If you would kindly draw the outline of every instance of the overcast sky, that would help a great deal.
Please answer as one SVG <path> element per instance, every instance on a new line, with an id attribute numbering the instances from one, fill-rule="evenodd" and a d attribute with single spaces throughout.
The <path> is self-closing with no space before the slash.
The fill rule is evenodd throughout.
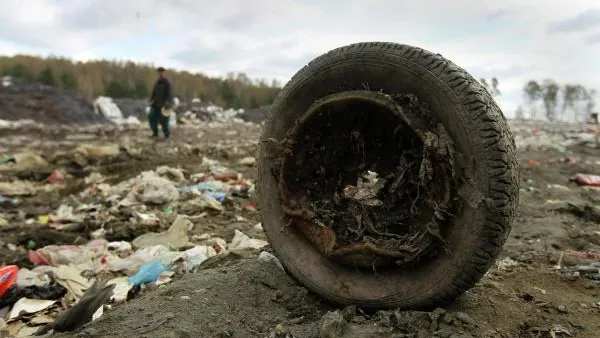
<path id="1" fill-rule="evenodd" d="M 361 41 L 391 41 L 415 45 L 442 54 L 477 77 L 498 77 L 502 94 L 498 99 L 508 116 L 522 100 L 521 88 L 528 79 L 552 78 L 562 83 L 577 83 L 600 90 L 600 2 L 593 0 L 550 1 L 546 0 L 507 0 L 496 2 L 469 0 L 442 1 L 436 0 L 211 0 L 0 0 L 0 54 L 28 53 L 61 55 L 83 60 L 99 58 L 130 59 L 214 75 L 223 75 L 230 71 L 244 71 L 252 78 L 276 78 L 285 82 L 302 66 L 316 56 L 338 46 Z"/>

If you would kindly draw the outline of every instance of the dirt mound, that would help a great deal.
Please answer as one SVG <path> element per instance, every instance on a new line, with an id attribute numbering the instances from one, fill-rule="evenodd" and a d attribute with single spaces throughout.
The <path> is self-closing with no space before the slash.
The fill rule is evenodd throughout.
<path id="1" fill-rule="evenodd" d="M 462 334 L 461 338 L 479 336 L 475 320 L 465 313 L 438 309 L 430 313 L 413 311 L 400 312 L 384 311 L 368 314 L 351 307 L 340 310 L 335 310 L 298 285 L 275 264 L 251 258 L 239 261 L 226 267 L 208 269 L 196 274 L 188 275 L 167 288 L 163 288 L 118 308 L 108 316 L 104 316 L 82 332 L 95 337 L 187 337 L 198 336 L 198 329 L 202 328 L 202 337 L 293 337 L 297 338 L 320 337 L 389 337 L 393 331 L 397 337 L 448 337 L 452 334 Z M 55 337 L 73 337 L 71 333 Z M 183 317 L 178 313 L 187 313 Z"/>
<path id="2" fill-rule="evenodd" d="M 593 297 L 579 293 L 576 297 L 561 296 L 559 291 L 564 282 L 556 276 L 528 271 L 515 267 L 512 273 L 493 270 L 472 291 L 461 297 L 448 309 L 436 309 L 430 312 L 416 311 L 390 311 L 364 312 L 352 306 L 341 309 L 334 308 L 295 282 L 275 264 L 257 259 L 253 254 L 246 252 L 249 257 L 217 262 L 195 274 L 190 274 L 166 287 L 146 293 L 137 299 L 117 307 L 80 331 L 56 336 L 61 338 L 87 336 L 98 337 L 195 337 L 338 338 L 401 337 L 411 338 L 424 337 L 461 337 L 465 338 L 484 337 L 504 338 L 594 336 L 585 324 L 595 321 L 593 313 L 579 311 L 575 302 L 593 302 Z M 584 291 L 586 286 L 579 282 L 573 282 L 570 289 Z M 536 280 L 536 288 L 549 293 L 533 292 L 529 283 Z M 568 317 L 575 312 L 579 317 L 575 320 Z M 542 313 L 524 318 L 523 313 L 534 314 Z M 571 301 L 567 307 L 563 301 Z"/>
<path id="3" fill-rule="evenodd" d="M 12 121 L 27 119 L 46 124 L 87 124 L 108 123 L 108 120 L 94 113 L 92 104 L 77 94 L 55 87 L 32 83 L 25 83 L 17 81 L 13 81 L 9 84 L 0 86 L 0 119 Z"/>
<path id="4" fill-rule="evenodd" d="M 306 290 L 298 286 L 275 265 L 262 263 L 252 259 L 226 268 L 218 268 L 206 270 L 199 274 L 188 275 L 168 288 L 164 288 L 143 297 L 144 301 L 128 303 L 116 309 L 113 316 L 101 319 L 92 329 L 97 337 L 140 337 L 144 336 L 165 337 L 177 337 L 196 336 L 199 327 L 203 328 L 203 337 L 256 337 L 279 324 L 280 318 L 285 318 L 289 311 L 297 311 L 299 317 L 304 312 L 313 312 L 317 300 L 309 296 Z M 187 313 L 187 316 L 178 316 L 177 313 Z M 58 335 L 58 337 L 68 337 L 71 335 Z M 179 332 L 174 336 L 172 332 Z"/>

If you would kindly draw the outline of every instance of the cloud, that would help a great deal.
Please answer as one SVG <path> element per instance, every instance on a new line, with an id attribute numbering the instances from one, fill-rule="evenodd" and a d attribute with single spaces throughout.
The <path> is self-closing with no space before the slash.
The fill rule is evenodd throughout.
<path id="1" fill-rule="evenodd" d="M 524 67 L 520 65 L 512 65 L 504 68 L 500 67 L 470 67 L 466 70 L 473 74 L 477 74 L 481 78 L 489 79 L 495 76 L 497 79 L 510 80 L 522 77 L 529 72 L 530 72 L 536 69 L 533 67 Z"/>
<path id="2" fill-rule="evenodd" d="M 553 22 L 549 26 L 549 30 L 551 33 L 564 32 L 576 32 L 588 30 L 592 28 L 600 27 L 600 9 L 589 9 L 578 14 L 573 17 L 560 21 Z"/>
<path id="3" fill-rule="evenodd" d="M 600 56 L 600 32 L 594 29 L 600 14 L 595 0 L 574 0 L 549 6 L 547 0 L 506 0 L 499 3 L 488 3 L 475 0 L 458 0 L 451 2 L 428 0 L 413 1 L 373 0 L 367 5 L 363 0 L 333 0 L 327 1 L 305 0 L 223 0 L 210 2 L 202 0 L 3 0 L 3 9 L 0 13 L 0 54 L 26 53 L 66 55 L 78 60 L 87 60 L 92 58 L 127 59 L 204 73 L 212 76 L 223 75 L 229 72 L 245 72 L 252 78 L 273 78 L 284 82 L 309 61 L 333 48 L 360 41 L 393 41 L 418 46 L 443 55 L 470 72 L 477 78 L 498 77 L 502 94 L 498 99 L 509 114 L 520 102 L 523 84 L 530 79 L 552 78 L 562 83 L 570 82 L 600 89 L 600 81 L 591 75 L 600 73 L 600 65 L 597 61 Z M 573 32 L 574 38 L 565 39 L 561 34 L 547 34 L 550 32 Z"/>
<path id="4" fill-rule="evenodd" d="M 508 17 L 509 16 L 514 13 L 511 10 L 507 9 L 498 9 L 488 12 L 485 16 L 485 18 L 490 21 L 492 21 Z"/>
<path id="5" fill-rule="evenodd" d="M 600 32 L 593 34 L 588 36 L 586 39 L 587 44 L 592 45 L 600 44 Z"/>

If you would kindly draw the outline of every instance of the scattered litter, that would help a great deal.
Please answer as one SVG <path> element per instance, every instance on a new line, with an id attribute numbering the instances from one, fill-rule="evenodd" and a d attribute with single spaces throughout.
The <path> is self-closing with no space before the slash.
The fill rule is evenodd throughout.
<path id="1" fill-rule="evenodd" d="M 31 196 L 36 194 L 37 192 L 36 188 L 31 181 L 24 181 L 16 180 L 11 182 L 0 182 L 0 195 L 2 195 L 11 197 L 16 196 Z"/>
<path id="2" fill-rule="evenodd" d="M 256 188 L 251 180 L 217 160 L 199 157 L 205 151 L 189 143 L 166 148 L 166 155 L 190 154 L 203 162 L 193 174 L 178 166 L 185 163 L 158 166 L 153 170 L 132 173 L 123 162 L 147 157 L 147 145 L 128 135 L 113 136 L 113 129 L 95 126 L 49 127 L 26 120 L 20 121 L 0 121 L 4 129 L 20 128 L 20 133 L 32 128 L 44 135 L 49 132 L 59 145 L 56 151 L 49 147 L 54 141 L 13 135 L 0 145 L 0 226 L 3 232 L 0 245 L 8 254 L 4 257 L 25 266 L 2 266 L 0 277 L 0 318 L 12 319 L 0 326 L 0 337 L 7 335 L 18 337 L 28 335 L 70 331 L 103 315 L 105 301 L 121 303 L 168 283 L 181 274 L 197 272 L 203 264 L 219 262 L 218 254 L 229 259 L 246 255 L 241 252 L 230 254 L 229 250 L 258 249 L 267 245 L 266 241 L 237 232 L 231 244 L 214 234 L 196 235 L 191 232 L 193 225 L 216 215 L 241 222 L 240 226 L 252 225 L 255 221 L 249 214 L 257 210 L 256 205 L 247 201 Z M 207 153 L 227 158 L 231 164 L 241 167 L 256 166 L 256 159 L 250 155 L 254 142 L 232 140 L 211 144 L 216 151 Z M 214 117 L 205 127 L 211 128 L 224 121 L 239 123 L 233 115 L 223 120 L 224 114 L 240 112 L 211 109 L 210 115 Z M 132 116 L 118 120 L 114 130 L 136 129 L 140 119 Z M 282 265 L 275 257 L 265 252 L 259 256 L 259 260 Z M 100 144 L 97 140 L 118 140 L 118 144 Z M 37 151 L 13 152 L 21 146 Z M 217 228 L 212 229 L 221 236 L 229 236 Z M 195 131 L 201 138 L 206 131 Z M 13 273 L 3 274 L 13 268 Z"/>
<path id="3" fill-rule="evenodd" d="M 179 192 L 171 181 L 162 177 L 158 176 L 153 172 L 143 172 L 140 176 L 129 194 L 120 204 L 124 206 L 131 206 L 138 203 L 163 204 L 177 200 L 179 197 Z"/>
<path id="4" fill-rule="evenodd" d="M 102 182 L 106 179 L 105 178 L 102 174 L 95 172 L 94 172 L 90 174 L 90 175 L 86 177 L 84 181 L 86 185 L 103 183 Z"/>
<path id="5" fill-rule="evenodd" d="M 243 158 L 238 161 L 238 164 L 243 165 L 251 166 L 255 165 L 256 161 L 257 160 L 253 157 L 249 156 Z"/>
<path id="6" fill-rule="evenodd" d="M 50 284 L 51 280 L 47 273 L 49 271 L 46 267 L 42 266 L 43 267 L 38 267 L 31 270 L 24 268 L 19 269 L 16 281 L 16 283 L 19 287 L 40 286 L 44 286 Z"/>
<path id="7" fill-rule="evenodd" d="M 83 167 L 92 161 L 96 161 L 101 159 L 118 155 L 120 152 L 119 145 L 114 145 L 100 146 L 89 144 L 82 144 L 74 150 L 73 161 L 80 166 Z"/>
<path id="8" fill-rule="evenodd" d="M 577 174 L 571 179 L 574 181 L 578 184 L 580 185 L 589 186 L 600 187 L 600 176 L 596 175 L 581 174 Z"/>
<path id="9" fill-rule="evenodd" d="M 162 177 L 165 177 L 170 180 L 176 183 L 184 182 L 185 181 L 185 177 L 182 171 L 181 170 L 165 166 L 161 166 L 156 169 L 156 174 L 157 174 Z"/>
<path id="10" fill-rule="evenodd" d="M 263 251 L 259 254 L 258 258 L 261 262 L 270 263 L 276 264 L 276 265 L 284 271 L 286 271 L 285 270 L 283 266 L 277 257 L 270 253 L 265 251 Z"/>
<path id="11" fill-rule="evenodd" d="M 102 257 L 106 250 L 107 241 L 103 239 L 100 239 L 91 241 L 85 245 L 78 246 L 76 245 L 64 245 L 60 246 L 54 245 L 50 245 L 33 251 L 29 251 L 29 260 L 35 265 L 50 265 L 54 266 L 74 264 L 80 266 L 85 269 L 92 269 L 98 264 L 98 260 Z"/>
<path id="12" fill-rule="evenodd" d="M 188 233 L 193 225 L 185 216 L 178 216 L 171 226 L 167 231 L 159 233 L 146 233 L 136 238 L 132 243 L 135 248 L 142 248 L 159 245 L 164 245 L 177 250 L 184 248 L 194 246 L 189 240 Z"/>
<path id="13" fill-rule="evenodd" d="M 40 156 L 34 153 L 30 152 L 25 152 L 14 155 L 7 157 L 0 162 L 0 172 L 26 173 L 27 172 L 45 172 L 49 166 L 48 162 Z"/>
<path id="14" fill-rule="evenodd" d="M 21 316 L 27 314 L 31 314 L 43 311 L 54 305 L 56 302 L 56 300 L 31 299 L 27 298 L 21 298 L 14 304 L 8 318 L 9 321 L 15 320 Z"/>
<path id="15" fill-rule="evenodd" d="M 508 272 L 513 271 L 514 267 L 518 266 L 518 262 L 513 260 L 509 257 L 506 257 L 496 262 L 496 263 L 498 270 L 500 270 Z"/>
<path id="16" fill-rule="evenodd" d="M 45 182 L 49 184 L 55 184 L 61 182 L 66 178 L 60 170 L 55 170 L 46 178 Z"/>
<path id="17" fill-rule="evenodd" d="M 258 239 L 251 238 L 240 231 L 236 229 L 234 237 L 231 242 L 231 243 L 228 247 L 229 250 L 254 249 L 260 249 L 268 245 L 268 242 Z"/>
<path id="18" fill-rule="evenodd" d="M 129 283 L 135 286 L 140 285 L 151 283 L 155 283 L 159 277 L 162 272 L 168 269 L 165 265 L 161 264 L 161 261 L 155 260 L 149 263 L 148 263 L 141 267 L 139 271 L 128 279 Z"/>
<path id="19" fill-rule="evenodd" d="M 113 284 L 115 285 L 113 292 L 112 300 L 117 303 L 127 301 L 127 296 L 132 287 L 132 286 L 129 282 L 129 277 L 118 277 L 112 279 L 107 282 L 108 285 Z"/>
<path id="20" fill-rule="evenodd" d="M 152 214 L 145 213 L 135 212 L 135 215 L 140 219 L 139 224 L 143 226 L 152 226 L 157 224 L 161 221 L 160 220 L 156 215 Z"/>
<path id="21" fill-rule="evenodd" d="M 132 250 L 132 246 L 131 243 L 124 241 L 120 241 L 118 242 L 109 242 L 107 245 L 107 249 L 115 251 L 118 253 L 128 252 Z"/>
<path id="22" fill-rule="evenodd" d="M 172 251 L 165 245 L 157 245 L 155 246 L 145 247 L 138 250 L 132 254 L 124 258 L 116 257 L 109 257 L 104 268 L 113 272 L 126 272 L 133 273 L 137 271 L 141 266 L 154 260 L 159 260 L 164 265 L 170 265 L 178 259 L 182 257 L 180 252 Z"/>
<path id="23" fill-rule="evenodd" d="M 7 306 L 11 306 L 16 303 L 20 299 L 25 298 L 29 299 L 52 300 L 59 300 L 66 294 L 67 290 L 61 285 L 57 283 L 52 283 L 42 286 L 33 285 L 25 287 L 21 287 L 17 285 L 14 285 L 5 292 L 0 298 L 0 308 Z"/>
<path id="24" fill-rule="evenodd" d="M 597 222 L 595 223 L 600 223 L 600 206 L 591 205 L 587 203 L 567 203 L 567 207 L 566 210 L 572 213 L 586 221 Z"/>
<path id="25" fill-rule="evenodd" d="M 0 267 L 0 297 L 2 297 L 7 290 L 12 286 L 17 277 L 19 269 L 18 266 L 12 265 L 8 266 Z"/>
<path id="26" fill-rule="evenodd" d="M 195 272 L 198 267 L 207 259 L 216 255 L 217 255 L 217 251 L 213 247 L 209 246 L 196 246 L 183 252 L 182 257 L 185 263 L 185 268 L 187 272 Z"/>
<path id="27" fill-rule="evenodd" d="M 71 265 L 60 265 L 51 269 L 52 272 L 55 276 L 57 282 L 67 289 L 67 293 L 72 300 L 76 300 L 80 299 L 92 283 L 87 279 L 82 276 L 82 270 L 79 269 Z"/>
<path id="28" fill-rule="evenodd" d="M 41 156 L 14 154 L 18 144 L 0 144 L 4 156 L 0 155 L 0 224 L 3 232 L 0 245 L 13 265 L 24 262 L 11 286 L 3 293 L 4 316 L 7 320 L 18 301 L 34 300 L 48 301 L 50 305 L 35 313 L 24 313 L 1 328 L 10 326 L 13 336 L 33 333 L 41 326 L 52 324 L 62 314 L 85 313 L 88 322 L 108 313 L 102 297 L 88 308 L 85 294 L 96 281 L 107 280 L 107 285 L 113 285 L 110 300 L 115 308 L 139 294 L 156 292 L 156 288 L 189 273 L 203 274 L 216 265 L 224 282 L 234 278 L 227 267 L 232 259 L 247 257 L 240 264 L 273 264 L 284 270 L 278 258 L 269 251 L 257 206 L 250 197 L 255 189 L 252 181 L 244 176 L 256 164 L 254 140 L 240 140 L 245 133 L 244 128 L 231 133 L 222 132 L 223 139 L 199 145 L 192 140 L 180 142 L 183 127 L 170 145 L 138 138 L 132 134 L 120 135 L 101 129 L 90 132 L 73 129 L 61 137 L 59 151 L 49 151 L 43 141 L 27 139 L 20 141 L 16 135 L 12 142 L 25 142 Z M 580 156 L 572 146 L 595 148 L 589 137 L 572 132 L 551 134 L 546 128 L 524 130 L 512 129 L 522 134 L 516 141 L 520 149 L 546 149 L 549 155 L 534 153 L 526 155 L 539 160 L 521 159 L 526 175 L 521 182 L 523 213 L 532 212 L 546 223 L 548 211 L 562 223 L 570 241 L 551 241 L 545 232 L 532 231 L 519 238 L 511 237 L 511 241 L 529 243 L 547 247 L 553 258 L 562 255 L 551 273 L 572 278 L 585 278 L 585 286 L 600 281 L 600 255 L 597 251 L 600 235 L 596 215 L 600 200 L 591 175 L 576 176 L 580 188 L 564 179 L 580 171 L 594 173 L 598 166 L 591 150 Z M 452 335 L 442 330 L 470 318 L 454 313 L 418 313 L 394 311 L 365 314 L 357 310 L 352 326 L 381 319 L 381 330 L 394 328 L 394 334 L 404 334 L 402 324 L 419 322 L 415 318 L 403 319 L 404 315 L 441 317 L 434 322 L 439 335 Z M 496 261 L 498 271 L 518 273 L 538 268 L 529 251 L 515 252 L 511 246 L 507 253 L 519 262 L 507 257 Z M 328 322 L 310 319 L 314 335 L 344 334 L 346 312 L 327 314 Z M 368 188 L 379 180 L 372 173 L 359 182 L 351 182 L 345 193 L 365 203 L 380 204 Z M 566 336 L 578 330 L 565 319 L 564 327 L 549 322 L 522 334 Z M 175 305 L 184 301 L 201 302 L 216 290 L 208 285 L 199 285 L 204 294 L 194 291 L 170 295 Z M 537 298 L 527 306 L 536 306 L 554 297 L 551 285 L 542 284 L 546 291 L 527 278 L 529 291 Z M 302 322 L 307 314 L 296 314 L 295 308 L 275 331 L 291 337 L 293 331 L 285 326 Z M 193 135 L 202 134 L 204 139 L 212 137 L 213 122 L 223 123 L 221 117 L 211 113 L 200 129 L 191 131 Z M 271 285 L 271 280 L 260 277 L 258 281 L 275 287 L 267 296 L 288 306 L 288 292 L 280 296 L 279 285 Z M 135 168 L 151 166 L 147 158 L 161 155 L 168 159 L 152 170 L 141 173 Z M 149 325 L 142 323 L 139 335 L 152 335 L 155 322 L 163 324 L 162 318 L 149 318 Z M 203 118 L 200 112 L 176 115 L 192 124 Z M 484 281 L 501 284 L 505 274 L 492 272 Z M 301 300 L 296 306 L 305 307 L 306 294 L 289 294 L 290 302 Z M 119 145 L 96 146 L 91 142 L 118 140 Z M 59 324 L 58 330 L 70 330 L 79 324 Z M 557 302 L 541 312 L 561 311 Z M 575 304 L 566 304 L 570 313 L 579 313 Z M 179 156 L 191 162 L 171 161 L 171 156 Z M 169 297 L 167 293 L 157 292 L 154 297 Z M 86 328 L 80 334 L 94 336 Z M 34 268 L 23 261 L 29 257 Z M 223 336 L 240 334 L 226 331 Z M 147 127 L 145 122 L 141 127 L 145 134 Z M 160 317 L 163 309 L 154 309 Z M 571 251 L 567 248 L 578 248 L 583 251 Z M 598 307 L 587 304 L 594 312 Z M 76 142 L 90 142 L 87 146 Z M 202 158 L 202 154 L 216 159 Z M 530 173 L 544 174 L 534 177 Z"/>

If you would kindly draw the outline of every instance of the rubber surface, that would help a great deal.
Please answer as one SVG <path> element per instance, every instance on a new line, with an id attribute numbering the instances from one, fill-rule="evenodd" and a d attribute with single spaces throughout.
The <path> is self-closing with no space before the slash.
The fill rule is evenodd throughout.
<path id="1" fill-rule="evenodd" d="M 262 133 L 259 151 L 258 199 L 263 215 L 263 226 L 273 248 L 288 271 L 308 288 L 335 303 L 342 305 L 354 304 L 364 308 L 385 308 L 428 309 L 449 304 L 478 281 L 495 261 L 510 231 L 518 201 L 518 167 L 513 136 L 501 111 L 487 91 L 467 72 L 441 56 L 414 46 L 383 42 L 357 43 L 335 49 L 315 59 L 297 73 L 281 91 L 272 108 Z M 282 140 L 287 132 L 314 101 L 324 96 L 343 91 L 364 89 L 393 94 L 398 93 L 413 94 L 430 106 L 453 139 L 458 156 L 455 161 L 461 168 L 461 195 L 465 202 L 460 214 L 456 215 L 446 236 L 449 252 L 417 268 L 404 271 L 360 271 L 322 258 L 293 227 L 288 227 L 280 207 L 276 179 L 273 174 L 273 166 L 277 165 L 278 151 L 275 143 Z"/>

